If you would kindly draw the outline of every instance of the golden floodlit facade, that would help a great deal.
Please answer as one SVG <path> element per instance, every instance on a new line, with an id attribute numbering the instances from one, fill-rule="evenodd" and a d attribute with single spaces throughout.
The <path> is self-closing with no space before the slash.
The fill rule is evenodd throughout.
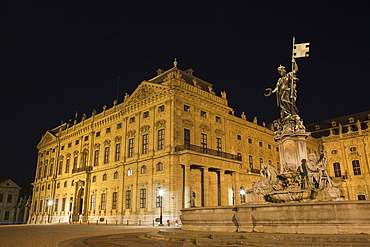
<path id="1" fill-rule="evenodd" d="M 350 200 L 370 200 L 370 111 L 363 112 L 311 124 L 307 126 L 313 137 L 318 138 L 322 144 L 323 149 L 327 151 L 329 176 L 333 178 L 334 182 L 342 184 L 341 189 L 341 195 Z"/>
<path id="2" fill-rule="evenodd" d="M 279 158 L 277 144 L 274 140 L 274 132 L 263 124 L 258 126 L 256 118 L 249 122 L 243 112 L 240 117 L 234 115 L 233 109 L 229 107 L 226 92 L 217 95 L 213 89 L 213 85 L 194 76 L 192 69 L 180 70 L 175 62 L 174 67 L 166 71 L 158 70 L 158 75 L 150 80 L 142 82 L 131 95 L 126 94 L 122 103 L 115 101 L 110 109 L 105 106 L 99 114 L 95 110 L 89 118 L 85 115 L 48 131 L 43 135 L 38 145 L 38 156 L 29 224 L 39 224 L 61 222 L 101 222 L 111 224 L 146 225 L 158 224 L 161 214 L 163 221 L 172 224 L 180 223 L 179 215 L 182 208 L 215 206 L 238 205 L 249 199 L 243 192 L 251 188 L 259 176 L 260 163 L 272 164 L 279 170 Z M 309 137 L 306 151 L 319 153 L 319 140 Z"/>

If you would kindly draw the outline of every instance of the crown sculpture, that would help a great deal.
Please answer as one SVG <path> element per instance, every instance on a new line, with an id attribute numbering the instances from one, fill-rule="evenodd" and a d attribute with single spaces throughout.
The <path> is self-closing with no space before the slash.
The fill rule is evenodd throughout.
<path id="1" fill-rule="evenodd" d="M 275 139 L 278 143 L 280 159 L 280 173 L 276 170 L 274 166 L 262 163 L 260 173 L 262 178 L 257 181 L 251 191 L 252 201 L 284 202 L 295 201 L 322 200 L 341 200 L 339 187 L 341 185 L 334 183 L 327 173 L 327 163 L 326 150 L 318 158 L 315 153 L 309 154 L 307 159 L 306 140 L 310 134 L 306 129 L 301 118 L 298 116 L 298 109 L 296 105 L 297 95 L 297 83 L 299 80 L 296 76 L 298 68 L 295 58 L 304 57 L 308 57 L 309 43 L 296 44 L 293 37 L 292 64 L 292 71 L 287 73 L 285 67 L 281 65 L 278 68 L 278 72 L 281 76 L 278 80 L 274 89 L 268 87 L 265 91 L 265 97 L 276 94 L 277 105 L 280 109 L 280 118 L 274 121 Z"/>

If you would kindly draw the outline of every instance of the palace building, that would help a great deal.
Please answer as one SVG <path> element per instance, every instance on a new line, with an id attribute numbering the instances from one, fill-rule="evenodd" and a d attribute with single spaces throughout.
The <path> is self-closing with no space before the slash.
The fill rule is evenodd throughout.
<path id="1" fill-rule="evenodd" d="M 342 184 L 341 189 L 341 195 L 350 200 L 370 200 L 370 111 L 359 113 L 319 122 L 307 125 L 307 129 L 310 131 L 312 136 L 321 142 L 323 149 L 327 151 L 329 176 L 333 178 L 334 182 Z"/>
<path id="2" fill-rule="evenodd" d="M 158 69 L 156 78 L 141 82 L 131 95 L 126 94 L 122 103 L 114 101 L 111 108 L 104 106 L 102 112 L 93 111 L 91 117 L 83 116 L 46 131 L 38 145 L 38 156 L 29 224 L 37 224 L 78 221 L 85 222 L 99 222 L 135 225 L 157 224 L 161 214 L 163 221 L 175 222 L 180 220 L 179 216 L 181 208 L 215 206 L 238 205 L 249 199 L 244 195 L 244 191 L 252 188 L 254 183 L 260 176 L 259 171 L 261 163 L 272 164 L 279 170 L 279 154 L 277 144 L 274 140 L 274 132 L 264 124 L 258 126 L 256 118 L 249 122 L 243 112 L 240 117 L 234 115 L 234 111 L 228 104 L 226 92 L 216 95 L 212 84 L 194 76 L 192 69 L 180 70 L 175 62 L 174 67 L 166 71 Z M 309 137 L 307 141 L 307 152 L 319 154 L 328 141 Z M 352 178 L 343 162 L 344 154 L 340 153 L 343 147 L 333 141 L 332 148 L 338 150 L 337 161 L 342 164 L 341 177 L 347 175 Z M 357 146 L 360 165 L 369 164 L 363 147 Z M 360 194 L 369 197 L 364 184 Z M 354 188 L 343 191 L 348 194 L 353 193 Z M 363 173 L 370 173 L 364 167 Z"/>

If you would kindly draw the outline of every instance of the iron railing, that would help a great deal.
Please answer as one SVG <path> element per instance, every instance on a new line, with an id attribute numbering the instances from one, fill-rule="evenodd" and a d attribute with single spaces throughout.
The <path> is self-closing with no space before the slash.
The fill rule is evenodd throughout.
<path id="1" fill-rule="evenodd" d="M 187 144 L 188 145 L 184 145 L 176 146 L 175 149 L 176 153 L 177 152 L 185 150 L 196 151 L 194 152 L 209 154 L 209 155 L 218 156 L 224 158 L 240 161 L 242 161 L 242 156 L 224 152 L 222 151 L 211 149 L 199 146 Z"/>

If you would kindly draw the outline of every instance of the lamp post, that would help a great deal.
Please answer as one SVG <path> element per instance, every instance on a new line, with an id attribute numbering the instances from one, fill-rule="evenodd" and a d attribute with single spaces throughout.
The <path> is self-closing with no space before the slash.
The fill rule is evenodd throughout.
<path id="1" fill-rule="evenodd" d="M 241 203 L 245 203 L 245 196 L 246 192 L 244 188 L 245 187 L 241 187 L 240 189 Z"/>
<path id="2" fill-rule="evenodd" d="M 52 210 L 53 200 L 49 200 L 48 199 L 47 204 L 49 208 L 48 221 L 49 224 L 51 221 L 51 216 Z"/>
<path id="3" fill-rule="evenodd" d="M 158 194 L 160 201 L 160 222 L 159 226 L 163 226 L 163 206 L 162 199 L 164 194 L 164 190 L 162 188 L 158 190 Z"/>

